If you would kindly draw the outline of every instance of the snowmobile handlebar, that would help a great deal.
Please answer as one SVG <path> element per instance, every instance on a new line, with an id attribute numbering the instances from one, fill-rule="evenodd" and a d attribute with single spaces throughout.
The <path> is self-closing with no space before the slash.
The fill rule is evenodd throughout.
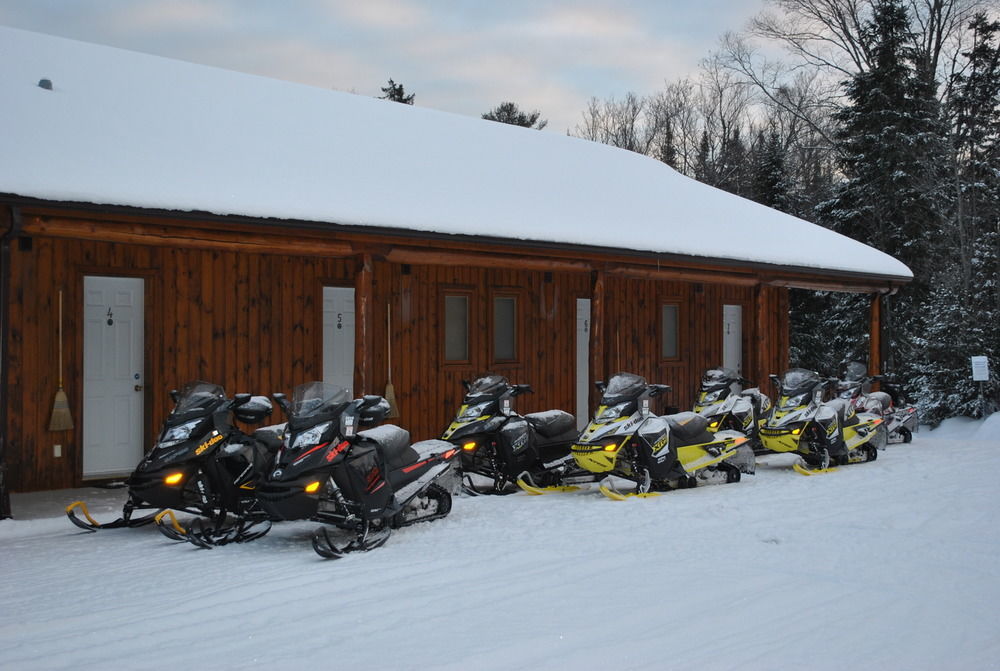
<path id="1" fill-rule="evenodd" d="M 511 395 L 516 396 L 525 393 L 534 393 L 531 385 L 527 384 L 518 384 L 514 385 L 511 385 Z"/>
<path id="2" fill-rule="evenodd" d="M 669 385 L 663 384 L 651 384 L 647 387 L 649 394 L 649 396 L 652 397 L 656 396 L 671 390 L 673 388 Z"/>

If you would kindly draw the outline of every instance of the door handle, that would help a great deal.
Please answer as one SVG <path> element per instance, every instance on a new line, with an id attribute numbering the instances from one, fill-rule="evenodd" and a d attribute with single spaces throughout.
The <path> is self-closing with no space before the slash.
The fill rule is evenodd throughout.
<path id="1" fill-rule="evenodd" d="M 142 391 L 143 387 L 140 385 L 135 385 L 134 387 L 134 391 L 138 392 Z"/>

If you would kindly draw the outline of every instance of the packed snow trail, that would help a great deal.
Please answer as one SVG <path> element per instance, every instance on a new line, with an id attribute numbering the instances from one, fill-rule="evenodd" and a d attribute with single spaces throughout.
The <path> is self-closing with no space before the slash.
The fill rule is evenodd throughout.
<path id="1" fill-rule="evenodd" d="M 1000 597 L 1000 528 L 994 519 L 1000 502 L 1000 414 L 969 438 L 938 439 L 921 431 L 910 445 L 891 446 L 873 463 L 848 466 L 828 475 L 804 478 L 791 471 L 789 455 L 767 456 L 744 481 L 616 503 L 593 490 L 549 496 L 459 497 L 449 518 L 400 530 L 381 549 L 330 562 L 316 557 L 307 540 L 316 523 L 276 524 L 269 535 L 252 543 L 205 550 L 170 542 L 151 527 L 81 533 L 63 517 L 0 522 L 0 644 L 2 669 L 97 669 L 112 664 L 138 669 L 319 665 L 323 668 L 478 669 L 542 668 L 881 669 L 996 668 L 1000 645 L 995 616 Z"/>

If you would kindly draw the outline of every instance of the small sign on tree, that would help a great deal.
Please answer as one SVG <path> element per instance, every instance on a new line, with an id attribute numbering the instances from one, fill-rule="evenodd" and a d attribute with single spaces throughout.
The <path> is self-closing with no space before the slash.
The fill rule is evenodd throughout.
<path id="1" fill-rule="evenodd" d="M 985 382 L 989 381 L 989 372 L 988 357 L 984 356 L 971 356 L 972 376 L 973 381 Z"/>

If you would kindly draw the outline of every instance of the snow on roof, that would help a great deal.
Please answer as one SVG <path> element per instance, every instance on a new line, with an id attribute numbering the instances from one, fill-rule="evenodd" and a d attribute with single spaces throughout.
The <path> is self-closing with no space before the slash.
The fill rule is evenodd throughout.
<path id="1" fill-rule="evenodd" d="M 908 267 L 882 252 L 815 225 L 699 183 L 650 158 L 590 141 L 64 39 L 0 26 L 0 157 L 0 193 L 51 200 L 318 222 L 561 243 L 783 265 L 894 278 L 912 278 Z M 52 81 L 51 91 L 37 85 L 42 78 Z"/>

